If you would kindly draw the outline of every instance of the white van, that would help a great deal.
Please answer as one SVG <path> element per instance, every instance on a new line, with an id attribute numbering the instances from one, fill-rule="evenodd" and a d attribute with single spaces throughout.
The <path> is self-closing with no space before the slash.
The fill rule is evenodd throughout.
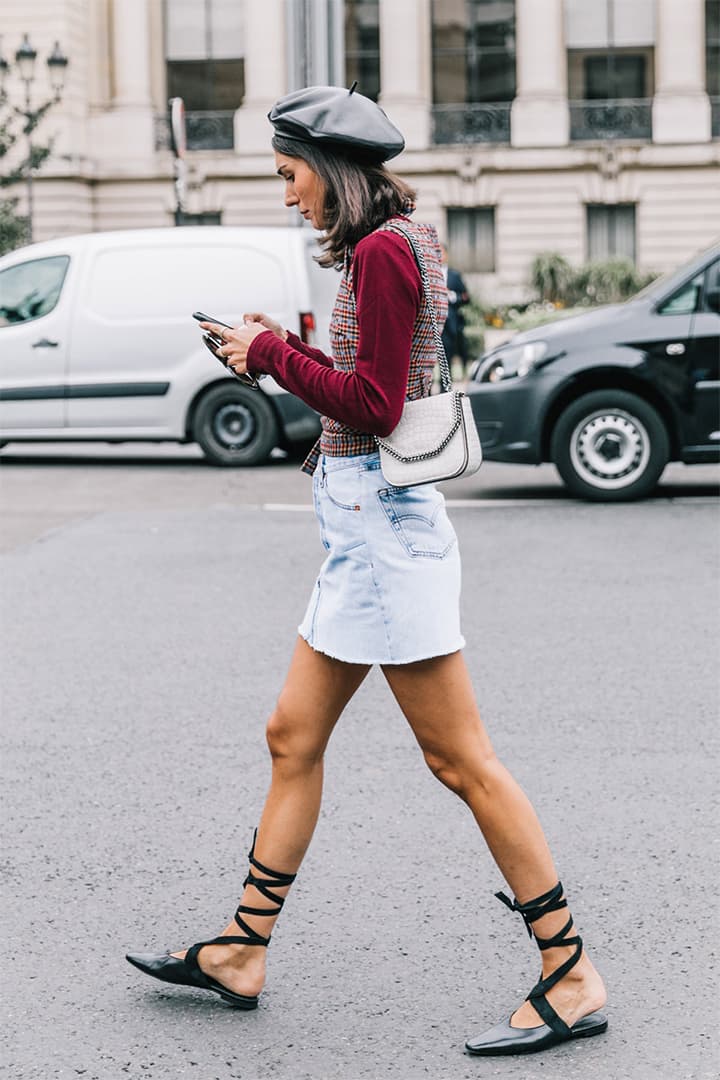
<path id="1" fill-rule="evenodd" d="M 0 441 L 86 440 L 120 442 L 135 440 L 198 442 L 209 461 L 219 465 L 249 465 L 265 461 L 274 447 L 290 448 L 313 440 L 320 430 L 318 414 L 267 377 L 256 391 L 241 385 L 206 348 L 192 314 L 196 309 L 229 323 L 237 323 L 244 311 L 263 311 L 327 352 L 327 328 L 338 279 L 333 271 L 320 269 L 311 257 L 317 251 L 315 234 L 300 227 L 184 227 L 87 234 L 31 245 L 0 258 Z"/>

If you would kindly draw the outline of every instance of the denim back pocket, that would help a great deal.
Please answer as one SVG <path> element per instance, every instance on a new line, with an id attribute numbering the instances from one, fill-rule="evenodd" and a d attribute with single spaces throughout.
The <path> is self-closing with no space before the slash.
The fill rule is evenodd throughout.
<path id="1" fill-rule="evenodd" d="M 444 559 L 457 541 L 455 532 L 445 510 L 444 497 L 432 487 L 412 487 L 408 488 L 382 488 L 377 493 L 380 504 L 396 537 L 408 554 L 413 557 Z"/>

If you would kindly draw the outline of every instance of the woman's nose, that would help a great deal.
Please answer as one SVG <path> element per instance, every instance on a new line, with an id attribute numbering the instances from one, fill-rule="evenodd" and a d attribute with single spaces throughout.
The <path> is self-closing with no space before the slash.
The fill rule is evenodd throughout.
<path id="1" fill-rule="evenodd" d="M 297 205 L 299 201 L 297 196 L 293 188 L 289 185 L 287 185 L 285 191 L 285 198 L 284 202 L 287 207 L 291 207 Z"/>

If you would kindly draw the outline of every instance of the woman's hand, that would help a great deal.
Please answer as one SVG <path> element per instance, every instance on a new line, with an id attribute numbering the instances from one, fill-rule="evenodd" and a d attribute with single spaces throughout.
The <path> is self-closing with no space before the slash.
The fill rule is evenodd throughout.
<path id="1" fill-rule="evenodd" d="M 237 327 L 229 328 L 210 322 L 203 322 L 199 325 L 204 329 L 212 332 L 222 339 L 224 344 L 217 351 L 217 355 L 224 359 L 228 367 L 238 374 L 247 374 L 247 357 L 250 344 L 258 336 L 269 331 L 272 327 L 266 325 L 258 320 L 254 320 Z"/>
<path id="2" fill-rule="evenodd" d="M 287 341 L 288 332 L 279 324 L 263 313 L 244 313 L 243 319 L 246 324 L 251 322 L 260 324 L 267 329 L 271 331 L 283 341 Z"/>

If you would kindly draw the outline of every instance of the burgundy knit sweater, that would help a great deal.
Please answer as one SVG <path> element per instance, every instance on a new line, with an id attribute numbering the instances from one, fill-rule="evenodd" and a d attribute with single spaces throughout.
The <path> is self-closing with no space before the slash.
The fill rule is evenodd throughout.
<path id="1" fill-rule="evenodd" d="M 253 340 L 248 350 L 248 368 L 253 374 L 266 373 L 272 375 L 278 383 L 324 415 L 344 423 L 358 431 L 381 436 L 388 436 L 398 424 L 404 406 L 408 377 L 413 329 L 422 300 L 423 290 L 419 271 L 406 241 L 399 235 L 387 232 L 374 232 L 362 239 L 354 250 L 353 277 L 359 335 L 355 372 L 333 370 L 333 359 L 301 342 L 295 334 L 289 333 L 286 343 L 271 332 L 262 333 Z"/>

